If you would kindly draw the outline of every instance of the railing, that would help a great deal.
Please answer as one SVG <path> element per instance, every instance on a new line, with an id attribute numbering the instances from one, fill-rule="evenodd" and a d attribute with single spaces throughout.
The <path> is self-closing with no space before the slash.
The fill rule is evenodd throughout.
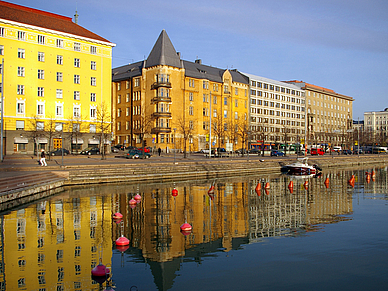
<path id="1" fill-rule="evenodd" d="M 157 81 L 159 82 L 154 82 L 151 86 L 151 90 L 154 90 L 160 87 L 172 88 L 171 87 L 171 83 L 166 81 Z"/>
<path id="2" fill-rule="evenodd" d="M 171 133 L 171 128 L 169 127 L 155 127 L 151 129 L 151 133 L 153 134 L 160 133 Z"/>
<path id="3" fill-rule="evenodd" d="M 171 112 L 154 112 L 152 115 L 153 118 L 171 118 L 172 115 Z"/>
<path id="4" fill-rule="evenodd" d="M 153 103 L 164 102 L 169 102 L 170 104 L 171 100 L 171 97 L 161 96 L 157 96 L 153 98 L 152 98 L 151 102 Z"/>

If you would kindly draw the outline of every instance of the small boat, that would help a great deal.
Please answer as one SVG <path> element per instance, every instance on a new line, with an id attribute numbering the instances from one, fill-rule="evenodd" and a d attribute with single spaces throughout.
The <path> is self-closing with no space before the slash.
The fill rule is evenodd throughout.
<path id="1" fill-rule="evenodd" d="M 296 162 L 293 163 L 288 165 L 284 165 L 281 170 L 286 173 L 293 175 L 314 175 L 318 173 L 318 171 L 321 171 L 321 169 L 318 165 L 314 164 L 315 165 L 309 165 L 307 161 L 308 161 L 308 157 L 304 157 L 302 158 L 298 158 Z"/>

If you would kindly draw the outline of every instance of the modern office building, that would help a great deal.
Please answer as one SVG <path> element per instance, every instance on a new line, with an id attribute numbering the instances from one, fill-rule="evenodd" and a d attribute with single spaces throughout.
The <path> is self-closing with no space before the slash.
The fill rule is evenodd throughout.
<path id="1" fill-rule="evenodd" d="M 333 90 L 300 81 L 293 80 L 295 81 L 285 81 L 296 86 L 305 91 L 306 100 L 307 126 L 307 131 L 306 133 L 308 145 L 318 144 L 335 145 L 342 145 L 346 147 L 351 147 L 352 143 L 352 133 L 353 127 L 352 110 L 353 98 L 348 96 L 337 93 Z"/>
<path id="2" fill-rule="evenodd" d="M 3 81 L 2 87 L 4 102 L 4 150 L 7 154 L 18 153 L 26 153 L 30 154 L 40 149 L 67 148 L 78 149 L 89 144 L 99 144 L 99 110 L 104 109 L 110 114 L 111 88 L 111 67 L 112 49 L 115 45 L 104 38 L 84 28 L 77 24 L 77 18 L 74 23 L 71 18 L 6 2 L 0 0 L 0 53 L 1 73 Z"/>
<path id="3" fill-rule="evenodd" d="M 112 120 L 116 143 L 128 146 L 141 146 L 144 139 L 146 145 L 164 150 L 173 149 L 195 151 L 208 148 L 210 140 L 212 147 L 223 147 L 231 150 L 241 147 L 246 141 L 246 134 L 248 126 L 248 98 L 249 84 L 247 78 L 235 70 L 227 70 L 203 65 L 199 59 L 193 62 L 182 60 L 172 44 L 165 30 L 163 30 L 146 60 L 113 69 L 112 102 Z"/>
<path id="4" fill-rule="evenodd" d="M 250 107 L 251 147 L 261 147 L 261 144 L 268 145 L 264 148 L 269 149 L 269 146 L 274 147 L 278 147 L 282 144 L 298 144 L 303 143 L 305 132 L 305 97 L 304 90 L 295 85 L 245 73 L 241 73 L 249 78 L 250 84 Z"/>

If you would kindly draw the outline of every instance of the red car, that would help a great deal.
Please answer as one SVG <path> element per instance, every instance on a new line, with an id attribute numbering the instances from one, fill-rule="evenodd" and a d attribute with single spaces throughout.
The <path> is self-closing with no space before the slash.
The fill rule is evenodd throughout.
<path id="1" fill-rule="evenodd" d="M 145 147 L 144 150 L 145 153 L 150 153 L 151 149 L 149 147 Z M 143 147 L 139 147 L 139 148 L 136 149 L 142 151 L 143 151 Z"/>
<path id="2" fill-rule="evenodd" d="M 311 155 L 324 155 L 324 153 L 325 153 L 323 149 L 319 148 L 312 148 L 311 151 Z"/>

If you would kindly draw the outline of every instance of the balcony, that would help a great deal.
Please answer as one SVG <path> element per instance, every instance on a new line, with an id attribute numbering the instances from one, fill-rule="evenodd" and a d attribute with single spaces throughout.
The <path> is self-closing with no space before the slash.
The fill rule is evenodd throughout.
<path id="1" fill-rule="evenodd" d="M 171 133 L 171 128 L 169 127 L 155 127 L 151 129 L 151 134 L 166 133 Z"/>
<path id="2" fill-rule="evenodd" d="M 171 103 L 171 97 L 161 96 L 158 96 L 154 97 L 151 101 L 152 103 L 156 103 L 163 102 Z"/>
<path id="3" fill-rule="evenodd" d="M 160 87 L 171 88 L 171 83 L 166 81 L 157 81 L 159 82 L 154 82 L 151 86 L 151 90 L 154 90 L 159 88 Z"/>
<path id="4" fill-rule="evenodd" d="M 152 115 L 153 118 L 171 118 L 172 115 L 171 112 L 154 112 Z"/>

